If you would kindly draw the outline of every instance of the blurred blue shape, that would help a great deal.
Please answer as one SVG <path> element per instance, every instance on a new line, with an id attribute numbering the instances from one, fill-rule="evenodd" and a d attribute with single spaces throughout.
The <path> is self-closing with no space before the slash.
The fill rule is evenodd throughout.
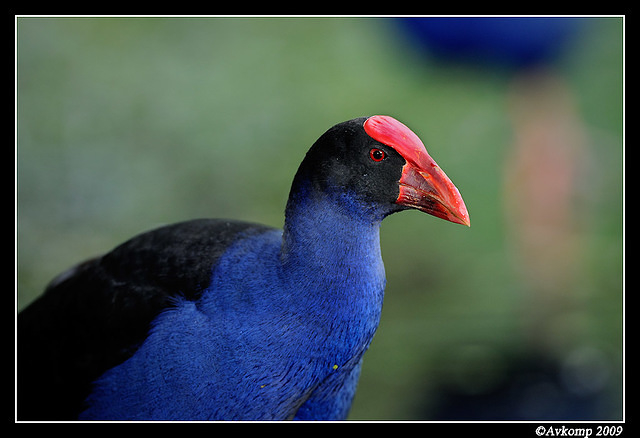
<path id="1" fill-rule="evenodd" d="M 432 17 L 425 18 L 405 17 L 399 19 L 401 27 L 405 29 L 420 48 L 427 51 L 433 55 L 447 60 L 476 62 L 484 66 L 494 65 L 518 69 L 522 69 L 552 62 L 560 55 L 579 30 L 584 19 L 568 17 Z"/>

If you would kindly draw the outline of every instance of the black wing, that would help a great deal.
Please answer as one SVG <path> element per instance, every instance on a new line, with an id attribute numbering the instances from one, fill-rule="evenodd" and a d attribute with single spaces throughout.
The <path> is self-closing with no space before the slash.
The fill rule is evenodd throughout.
<path id="1" fill-rule="evenodd" d="M 18 357 L 18 420 L 74 420 L 83 408 L 83 403 L 91 389 L 91 384 L 105 371 L 129 358 L 146 338 L 151 321 L 179 295 L 194 301 L 209 283 L 213 267 L 223 252 L 240 236 L 263 232 L 270 228 L 254 224 L 222 220 L 202 219 L 170 225 L 137 236 L 103 256 L 85 262 L 55 278 L 41 296 L 18 315 L 17 333 Z"/>

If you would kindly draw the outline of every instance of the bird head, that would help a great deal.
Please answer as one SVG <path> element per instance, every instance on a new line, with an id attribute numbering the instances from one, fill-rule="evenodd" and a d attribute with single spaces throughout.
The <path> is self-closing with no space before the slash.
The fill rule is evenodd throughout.
<path id="1" fill-rule="evenodd" d="M 363 125 L 365 131 L 372 139 L 391 148 L 405 159 L 398 185 L 399 194 L 395 202 L 399 205 L 420 210 L 437 217 L 459 224 L 470 225 L 469 215 L 463 200 L 458 190 L 444 172 L 430 156 L 420 138 L 404 124 L 389 116 L 372 116 L 367 119 Z M 372 158 L 375 162 L 374 154 L 381 155 L 372 151 Z"/>
<path id="2" fill-rule="evenodd" d="M 458 189 L 430 156 L 420 138 L 402 123 L 389 116 L 376 115 L 370 117 L 358 118 L 335 125 L 319 138 L 309 151 L 300 167 L 296 179 L 310 183 L 319 193 L 328 194 L 342 203 L 357 200 L 357 204 L 370 211 L 381 211 L 383 216 L 406 209 L 416 209 L 451 222 L 470 226 L 469 215 Z"/>

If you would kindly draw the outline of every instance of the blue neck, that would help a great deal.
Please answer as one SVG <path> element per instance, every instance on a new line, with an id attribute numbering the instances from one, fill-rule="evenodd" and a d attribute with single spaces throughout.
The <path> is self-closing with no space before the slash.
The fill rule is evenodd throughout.
<path id="1" fill-rule="evenodd" d="M 353 201 L 348 194 L 334 194 L 307 190 L 306 186 L 302 186 L 291 196 L 287 206 L 281 253 L 282 268 L 287 273 L 286 278 L 300 278 L 304 276 L 324 289 L 325 299 L 344 300 L 352 302 L 362 300 L 366 302 L 366 306 L 381 306 L 385 279 L 384 267 L 381 255 L 379 234 L 380 226 L 384 214 Z"/>
<path id="2" fill-rule="evenodd" d="M 385 273 L 380 249 L 379 230 L 383 215 L 375 214 L 363 214 L 362 206 L 342 200 L 335 202 L 324 192 L 309 193 L 303 190 L 291 198 L 287 207 L 280 259 L 283 278 L 297 282 L 290 290 L 297 290 L 302 294 L 295 305 L 303 305 L 309 319 L 315 321 L 331 333 L 325 342 L 332 343 L 347 356 L 357 360 L 367 348 L 378 326 L 382 307 L 385 283 Z"/>

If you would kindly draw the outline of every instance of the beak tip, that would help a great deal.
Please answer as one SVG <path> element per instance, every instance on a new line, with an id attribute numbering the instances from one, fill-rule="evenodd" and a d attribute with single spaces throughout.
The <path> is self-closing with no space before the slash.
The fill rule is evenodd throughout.
<path id="1" fill-rule="evenodd" d="M 465 206 L 464 210 L 460 216 L 460 223 L 465 226 L 470 227 L 470 218 Z"/>
<path id="2" fill-rule="evenodd" d="M 470 219 L 468 213 L 467 214 L 465 210 L 464 214 L 456 215 L 454 216 L 454 220 L 451 221 L 453 222 L 470 227 Z"/>
<path id="3" fill-rule="evenodd" d="M 470 227 L 470 217 L 466 206 L 457 188 L 449 181 L 450 192 L 451 196 L 444 203 L 444 207 L 447 211 L 447 218 L 453 222 Z"/>

